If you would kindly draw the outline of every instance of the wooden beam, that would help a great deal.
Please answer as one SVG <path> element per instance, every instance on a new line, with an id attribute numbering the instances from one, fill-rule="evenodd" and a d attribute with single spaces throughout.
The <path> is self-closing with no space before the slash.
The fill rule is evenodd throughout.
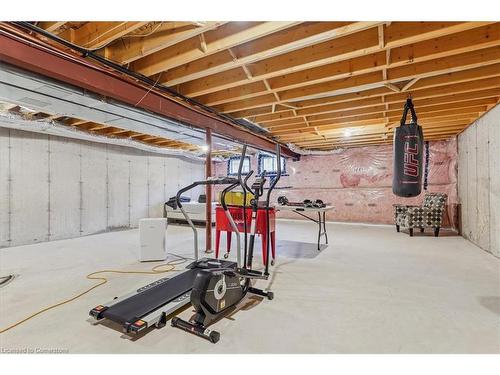
<path id="1" fill-rule="evenodd" d="M 392 22 L 390 26 L 387 27 L 385 32 L 386 42 L 386 47 L 390 48 L 394 48 L 406 45 L 417 43 L 423 40 L 427 40 L 440 37 L 446 35 L 453 34 L 472 29 L 493 23 L 494 22 L 430 22 L 426 21 L 414 22 L 404 22 Z"/>
<path id="2" fill-rule="evenodd" d="M 200 43 L 200 47 L 203 53 L 206 53 L 208 50 L 205 38 L 203 33 L 200 33 L 199 35 Z"/>
<path id="3" fill-rule="evenodd" d="M 481 111 L 485 106 L 494 102 L 496 98 L 490 98 L 488 99 L 481 99 L 471 100 L 464 102 L 444 104 L 422 107 L 417 110 L 419 119 L 427 118 L 433 116 L 437 116 L 441 113 L 451 114 L 464 112 L 468 113 Z M 339 123 L 346 123 L 351 119 L 355 120 L 359 118 L 366 119 L 370 118 L 377 119 L 384 118 L 381 112 L 374 112 L 376 113 L 371 113 L 355 115 L 311 121 L 316 126 L 327 125 L 335 121 Z M 386 112 L 386 116 L 390 122 L 401 118 L 402 109 L 398 108 Z M 273 133 L 277 128 L 278 127 L 273 127 Z"/>
<path id="4" fill-rule="evenodd" d="M 258 79 L 277 77 L 301 70 L 309 69 L 347 60 L 373 53 L 380 52 L 378 33 L 376 28 L 338 38 L 334 41 L 322 43 L 274 57 L 267 58 L 261 61 L 253 62 L 252 67 L 253 76 Z M 190 82 L 179 86 L 179 91 L 188 96 L 197 96 L 245 84 L 245 79 L 235 69 L 219 74 L 210 70 L 210 78 L 193 80 L 192 76 Z M 462 23 L 458 29 L 456 24 L 452 27 L 447 27 L 445 23 L 434 27 L 440 27 L 440 31 L 444 36 L 450 31 L 465 30 L 478 27 L 478 23 Z M 417 41 L 424 41 L 429 39 L 430 34 L 422 33 L 413 36 L 412 40 Z M 164 77 L 166 84 L 171 85 L 181 83 Z M 320 74 L 322 69 L 318 68 L 316 74 Z M 408 57 L 407 62 L 412 62 L 411 57 Z M 404 64 L 404 61 L 398 61 L 398 64 Z M 399 37 L 405 39 L 404 34 Z M 330 71 L 335 71 L 332 66 Z M 409 30 L 413 34 L 415 30 Z M 300 82 L 305 80 L 296 80 Z"/>
<path id="5" fill-rule="evenodd" d="M 188 66 L 182 66 L 172 69 L 165 74 L 163 83 L 169 86 L 177 85 L 197 79 L 207 77 L 206 87 L 213 85 L 209 76 L 227 76 L 233 74 L 236 80 L 243 77 L 237 74 L 239 66 L 253 64 L 260 60 L 286 53 L 330 40 L 335 39 L 376 26 L 379 22 L 307 22 L 286 29 L 253 41 L 235 46 L 233 49 L 237 58 L 235 62 L 226 51 L 218 53 L 208 58 L 203 58 L 193 62 Z M 181 91 L 185 89 L 187 95 L 192 95 L 189 88 L 181 86 Z"/>
<path id="6" fill-rule="evenodd" d="M 251 64 L 251 71 L 254 78 L 259 79 L 270 78 L 320 66 L 365 55 L 374 53 L 378 51 L 378 42 L 377 31 L 376 28 L 362 31 L 308 47 L 258 61 Z M 209 77 L 182 84 L 179 87 L 180 92 L 188 96 L 197 96 L 203 93 L 212 92 L 240 85 L 242 81 L 240 76 L 232 70 L 231 71 L 214 74 Z"/>
<path id="7" fill-rule="evenodd" d="M 37 26 L 49 32 L 54 33 L 54 32 L 68 22 L 66 21 L 57 21 L 53 22 L 40 22 Z"/>
<path id="8" fill-rule="evenodd" d="M 486 105 L 492 102 L 490 101 L 470 102 L 471 106 L 467 105 L 461 106 L 442 106 L 428 107 L 427 111 L 418 111 L 419 122 L 423 122 L 427 119 L 460 114 L 466 114 L 471 117 L 476 117 L 478 113 L 486 110 Z M 377 114 L 370 114 L 353 116 L 335 119 L 330 119 L 314 122 L 314 126 L 317 126 L 320 130 L 335 129 L 341 127 L 352 127 L 379 124 L 386 124 L 386 117 L 376 113 Z M 292 133 L 309 129 L 305 126 L 298 124 L 294 125 L 285 126 L 272 128 L 272 134 L 277 134 Z M 387 114 L 389 122 L 396 122 L 400 120 L 401 114 L 401 110 L 392 111 Z M 471 104 L 478 104 L 473 106 Z"/>
<path id="9" fill-rule="evenodd" d="M 388 70 L 388 79 L 392 81 L 398 81 L 416 78 L 418 77 L 422 78 L 445 74 L 459 71 L 469 69 L 481 67 L 492 64 L 500 63 L 500 46 L 473 51 L 461 54 L 418 63 L 395 67 Z M 500 45 L 500 38 L 496 41 Z"/>
<path id="10" fill-rule="evenodd" d="M 393 143 L 392 134 L 385 135 L 383 134 L 368 134 L 370 135 L 357 136 L 328 138 L 324 139 L 319 139 L 307 142 L 297 142 L 296 145 L 303 148 L 305 147 L 309 148 L 322 147 L 326 145 L 333 145 L 356 144 L 362 142 L 373 141 L 383 143 Z M 468 124 L 462 124 L 461 126 L 457 126 L 453 128 L 441 130 L 431 131 L 424 135 L 424 139 L 427 140 L 446 135 L 455 135 L 467 127 Z"/>
<path id="11" fill-rule="evenodd" d="M 369 124 L 358 126 L 347 123 L 343 124 L 336 124 L 329 127 L 325 126 L 322 130 L 322 133 L 326 135 L 338 134 L 344 132 L 345 129 L 349 129 L 355 133 L 363 134 L 364 133 L 375 132 L 386 133 L 392 131 L 395 127 L 399 126 L 399 121 L 393 121 L 388 128 L 384 123 L 374 124 Z M 468 113 L 452 115 L 448 114 L 445 116 L 430 117 L 422 119 L 419 123 L 423 128 L 443 127 L 472 121 L 478 115 L 478 111 L 474 113 Z M 307 139 L 297 133 L 283 133 L 282 137 L 285 137 L 290 140 L 295 139 Z M 299 132 L 305 132 L 308 130 L 304 129 Z"/>
<path id="12" fill-rule="evenodd" d="M 412 70 L 408 69 L 405 76 L 401 75 L 392 81 L 397 82 L 403 80 L 417 78 L 422 81 L 414 83 L 413 89 L 414 89 L 447 83 L 448 78 L 456 78 L 456 80 L 466 81 L 479 76 L 472 69 L 484 68 L 489 76 L 494 75 L 498 70 L 498 66 L 487 68 L 488 64 L 498 65 L 500 61 L 500 50 L 488 51 L 485 56 L 481 51 L 463 55 L 467 59 L 462 66 L 459 59 L 438 59 L 433 63 L 437 66 L 441 65 L 449 68 L 437 71 L 432 71 L 433 65 L 426 66 L 420 70 L 418 64 L 412 67 L 419 69 L 419 73 L 416 77 L 412 76 Z M 280 96 L 286 100 L 295 100 L 300 99 L 301 94 L 305 95 L 320 94 L 328 96 L 333 91 L 355 87 L 348 82 L 355 82 L 363 79 L 367 77 L 372 77 L 372 80 L 364 83 L 371 83 L 375 84 L 380 81 L 376 76 L 376 72 L 370 74 L 368 73 L 358 77 L 364 78 L 357 78 L 351 77 L 342 81 L 336 79 L 322 84 L 310 85 L 302 89 L 287 90 Z M 240 112 L 250 108 L 271 104 L 275 100 L 266 101 L 261 97 L 257 96 L 259 93 L 258 83 L 256 82 L 249 93 L 226 90 L 223 94 L 226 98 L 224 102 L 228 102 L 227 96 L 242 98 L 254 97 L 257 105 L 252 105 L 253 100 L 245 100 L 245 103 L 252 103 L 241 107 L 233 103 L 240 103 L 244 101 L 230 102 L 227 104 L 215 107 L 222 111 L 231 112 L 235 109 L 235 112 Z M 337 97 L 342 92 L 338 92 L 330 99 L 323 98 L 315 100 L 318 102 L 336 101 Z M 300 103 L 308 100 L 304 98 L 299 102 L 298 106 L 309 105 L 315 103 Z M 359 91 L 364 88 L 366 91 L 366 87 L 357 87 L 352 91 Z M 438 80 L 422 79 L 440 76 Z M 350 96 L 362 96 L 364 93 L 357 93 Z M 379 91 L 380 94 L 385 94 L 387 91 Z M 222 101 L 220 94 L 217 100 Z M 491 57 L 491 61 L 483 57 Z M 308 101 L 314 101 L 313 98 Z"/>
<path id="13" fill-rule="evenodd" d="M 401 91 L 404 92 L 406 91 L 416 83 L 420 78 L 415 78 L 411 80 L 406 84 L 402 87 Z"/>
<path id="14" fill-rule="evenodd" d="M 118 135 L 128 133 L 130 132 L 130 130 L 124 129 L 118 129 L 115 131 L 113 131 L 107 134 L 114 135 Z"/>
<path id="15" fill-rule="evenodd" d="M 76 126 L 90 122 L 88 120 L 80 119 L 78 119 L 74 118 L 67 121 L 66 122 L 67 125 L 72 126 Z"/>
<path id="16" fill-rule="evenodd" d="M 121 64 L 127 64 L 146 56 L 150 55 L 161 50 L 195 37 L 208 31 L 213 30 L 226 22 L 207 22 L 203 27 L 194 27 L 191 25 L 181 25 L 178 27 L 161 30 L 149 36 L 141 37 L 127 38 L 118 42 L 114 43 L 107 48 L 106 53 L 107 58 Z"/>
<path id="17" fill-rule="evenodd" d="M 371 140 L 363 140 L 350 142 L 334 143 L 326 143 L 314 146 L 309 147 L 305 146 L 304 148 L 314 150 L 324 150 L 337 149 L 350 148 L 370 146 L 385 145 L 390 145 L 393 141 L 390 139 L 375 139 Z M 438 134 L 430 136 L 425 140 L 434 141 L 445 140 L 450 138 L 456 136 L 455 132 L 450 134 Z"/>
<path id="18" fill-rule="evenodd" d="M 353 76 L 343 80 L 335 80 L 316 85 L 312 85 L 294 89 L 277 92 L 282 100 L 279 103 L 297 99 L 304 99 L 314 97 L 321 94 L 336 92 L 338 94 L 345 92 L 360 91 L 372 88 L 379 87 L 383 84 L 380 71 L 357 76 Z M 228 113 L 261 106 L 267 104 L 272 104 L 277 102 L 275 96 L 271 94 L 267 94 L 249 99 L 239 100 L 216 106 L 214 107 L 221 112 Z"/>
<path id="19" fill-rule="evenodd" d="M 255 82 L 234 87 L 196 97 L 198 100 L 210 106 L 213 106 L 235 101 L 235 97 L 239 100 L 255 97 L 261 95 L 266 91 L 271 92 L 278 92 L 287 89 L 293 89 L 312 84 L 341 79 L 346 79 L 350 77 L 378 71 L 384 66 L 385 62 L 383 53 L 377 53 L 348 60 L 317 68 L 310 69 L 263 80 L 264 85 L 260 82 Z M 258 78 L 254 77 L 254 81 Z"/>
<path id="20" fill-rule="evenodd" d="M 90 49 L 98 49 L 103 47 L 117 39 L 147 24 L 149 22 L 88 22 L 77 29 L 69 29 L 59 34 L 60 37 L 66 39 L 79 46 Z"/>
<path id="21" fill-rule="evenodd" d="M 384 83 L 384 86 L 395 92 L 401 92 L 401 89 L 397 86 L 389 82 L 385 82 L 387 83 Z"/>
<path id="22" fill-rule="evenodd" d="M 161 138 L 161 137 L 149 135 L 142 139 L 142 141 L 148 141 L 155 140 Z"/>
<path id="23" fill-rule="evenodd" d="M 387 70 L 388 62 L 384 60 L 384 52 L 360 57 L 346 61 L 336 63 L 281 76 L 274 79 L 270 79 L 274 92 L 301 87 L 333 80 L 342 79 L 356 75 L 382 70 L 383 74 L 382 80 L 385 86 L 396 92 L 403 91 L 400 87 L 387 79 Z M 439 58 L 444 56 L 478 50 L 500 44 L 500 38 L 491 37 L 500 34 L 500 27 L 496 24 L 461 33 L 458 38 L 455 34 L 439 40 L 426 41 L 419 44 L 421 53 L 426 55 L 426 58 L 433 57 Z M 198 97 L 197 99 L 209 106 L 213 106 L 262 95 L 265 90 L 256 83 L 252 85 L 242 85 Z M 416 61 L 414 54 L 418 51 L 412 51 L 403 59 L 400 55 L 391 66 L 396 66 Z M 421 77 L 402 77 L 410 81 L 406 90 Z M 441 44 L 448 46 L 446 53 L 438 52 Z M 450 39 L 457 42 L 448 43 Z"/>
<path id="24" fill-rule="evenodd" d="M 346 109 L 345 103 L 339 103 L 336 110 L 314 115 L 307 116 L 307 119 L 312 122 L 329 118 L 339 118 L 351 115 L 374 113 L 379 113 L 402 109 L 407 97 L 402 95 L 391 97 L 384 103 L 379 103 L 369 105 L 365 105 L 358 108 Z M 495 98 L 500 96 L 500 87 L 496 88 L 458 94 L 452 94 L 430 99 L 422 99 L 414 98 L 413 103 L 418 110 L 424 109 L 429 106 L 444 105 L 459 105 L 458 103 L 466 103 L 471 100 L 477 100 L 491 98 Z M 276 121 L 288 122 L 292 122 L 295 119 L 284 119 L 262 123 L 268 128 L 280 123 Z"/>
<path id="25" fill-rule="evenodd" d="M 464 54 L 393 68 L 388 70 L 389 83 L 402 81 L 417 78 L 426 78 L 480 67 L 492 64 L 496 64 L 500 62 L 500 47 L 496 46 L 488 49 L 470 52 Z M 309 98 L 337 95 L 347 92 L 353 92 L 370 89 L 384 84 L 380 72 L 374 72 L 348 78 L 344 80 L 335 80 L 284 91 L 278 91 L 282 100 L 286 102 L 293 100 L 306 100 Z M 229 113 L 271 104 L 276 101 L 266 94 L 246 100 L 239 100 L 214 107 L 220 111 Z"/>
<path id="26" fill-rule="evenodd" d="M 293 137 L 285 135 L 279 137 L 280 141 L 287 143 L 293 143 L 300 146 L 307 144 L 320 144 L 328 140 L 339 140 L 348 139 L 350 140 L 374 137 L 375 138 L 392 139 L 394 133 L 391 129 L 379 130 L 381 129 L 365 131 L 363 130 L 354 132 L 354 135 L 351 130 L 348 137 L 345 135 L 345 129 L 340 129 L 334 133 L 330 131 L 321 133 L 319 137 L 316 132 L 310 132 L 301 134 L 301 137 Z M 432 127 L 425 127 L 423 130 L 425 136 L 428 137 L 434 133 L 446 131 L 453 132 L 458 132 L 473 121 L 465 118 L 460 121 L 451 122 Z"/>
<path id="27" fill-rule="evenodd" d="M 384 49 L 385 47 L 385 39 L 384 34 L 385 24 L 380 24 L 382 25 L 378 25 L 378 37 L 379 45 L 378 43 L 379 49 Z"/>
<path id="28" fill-rule="evenodd" d="M 500 86 L 500 63 L 488 66 L 432 77 L 421 79 L 413 86 L 412 93 L 415 98 L 429 98 L 452 94 L 469 92 L 492 88 Z M 381 99 L 384 95 L 387 101 L 397 97 L 406 98 L 406 94 L 392 92 L 385 88 L 378 88 L 355 93 L 339 95 L 318 99 L 299 101 L 294 103 L 298 108 L 298 115 L 307 115 L 323 113 L 341 109 L 358 108 L 381 103 Z M 294 117 L 293 111 L 285 110 L 276 110 L 275 114 L 271 114 L 270 107 L 266 106 L 232 113 L 233 117 L 239 118 L 251 115 L 255 116 L 253 121 L 257 123 L 263 123 L 274 120 Z"/>
<path id="29" fill-rule="evenodd" d="M 168 70 L 200 58 L 235 46 L 236 45 L 250 41 L 297 24 L 299 22 L 237 22 L 226 24 L 216 29 L 205 33 L 205 37 L 207 46 L 207 51 L 203 52 L 198 48 L 199 42 L 196 38 L 192 38 L 176 45 L 174 47 L 167 48 L 136 61 L 132 63 L 131 69 L 147 76 L 151 76 L 162 71 Z"/>
<path id="30" fill-rule="evenodd" d="M 375 146 L 386 145 L 390 144 L 390 140 L 379 140 L 381 141 L 373 140 L 369 140 L 365 141 L 361 141 L 352 143 L 330 144 L 326 144 L 319 146 L 315 147 L 305 148 L 315 151 L 325 151 L 339 149 L 357 148 L 358 147 Z M 447 135 L 441 135 L 435 136 L 429 139 L 429 140 L 433 141 L 444 140 L 448 139 L 456 134 L 449 134 Z"/>
<path id="31" fill-rule="evenodd" d="M 429 40 L 410 44 L 406 44 L 397 48 L 392 47 L 391 52 L 391 66 L 404 65 L 410 62 L 418 62 L 465 53 L 491 47 L 497 46 L 499 42 L 500 23 L 495 23 L 461 32 L 443 36 Z"/>
<path id="32" fill-rule="evenodd" d="M 172 140 L 168 139 L 162 139 L 154 141 L 155 144 L 160 145 L 172 144 L 173 142 Z"/>
<path id="33" fill-rule="evenodd" d="M 298 145 L 311 144 L 319 144 L 331 140 L 341 140 L 345 139 L 348 140 L 368 138 L 374 138 L 383 137 L 392 138 L 394 132 L 393 129 L 374 128 L 372 129 L 366 129 L 356 130 L 355 134 L 351 133 L 348 137 L 345 133 L 345 129 L 338 129 L 335 133 L 331 132 L 323 132 L 321 139 L 312 134 L 308 135 L 302 135 L 298 137 L 281 136 L 281 140 L 287 142 L 292 142 Z M 423 126 L 423 130 L 424 136 L 429 136 L 435 133 L 459 131 L 469 124 L 472 120 L 466 118 L 442 124 L 440 124 Z"/>
<path id="34" fill-rule="evenodd" d="M 102 130 L 106 129 L 110 127 L 109 125 L 98 124 L 92 123 L 92 124 L 96 126 L 93 126 L 87 129 L 89 131 L 93 131 Z"/>

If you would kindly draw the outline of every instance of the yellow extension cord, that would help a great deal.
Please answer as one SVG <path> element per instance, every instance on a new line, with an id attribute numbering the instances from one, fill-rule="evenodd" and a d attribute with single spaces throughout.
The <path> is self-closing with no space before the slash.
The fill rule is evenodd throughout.
<path id="1" fill-rule="evenodd" d="M 1 334 L 47 311 L 75 300 L 95 289 L 107 283 L 108 279 L 103 276 L 94 276 L 103 273 L 132 274 L 160 274 L 174 271 L 176 266 L 186 262 L 186 259 L 181 259 L 181 261 L 177 260 L 173 260 L 166 263 L 155 266 L 149 271 L 131 271 L 109 270 L 102 270 L 90 273 L 85 277 L 90 280 L 100 280 L 99 283 L 91 287 L 75 296 L 68 299 L 44 308 L 17 322 L 7 327 L 0 330 L 0 334 Z M 166 266 L 170 267 L 167 269 L 159 269 Z"/>

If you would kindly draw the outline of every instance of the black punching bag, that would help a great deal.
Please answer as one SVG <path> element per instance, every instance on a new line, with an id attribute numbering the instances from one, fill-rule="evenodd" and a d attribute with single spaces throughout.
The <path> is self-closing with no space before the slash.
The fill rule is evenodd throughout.
<path id="1" fill-rule="evenodd" d="M 393 188 L 393 194 L 402 197 L 413 197 L 418 196 L 421 192 L 421 185 L 423 170 L 423 154 L 424 150 L 423 143 L 423 134 L 422 129 L 417 123 L 417 118 L 411 98 L 408 98 L 405 104 L 400 126 L 395 129 L 394 136 L 394 159 Z M 406 119 L 409 109 L 413 120 L 408 124 L 406 124 Z"/>

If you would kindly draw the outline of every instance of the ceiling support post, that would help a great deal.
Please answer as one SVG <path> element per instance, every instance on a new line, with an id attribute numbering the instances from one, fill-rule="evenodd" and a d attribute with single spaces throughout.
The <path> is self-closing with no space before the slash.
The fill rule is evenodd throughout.
<path id="1" fill-rule="evenodd" d="M 206 209 L 205 213 L 206 219 L 206 241 L 205 252 L 210 254 L 213 250 L 212 249 L 212 185 L 207 184 L 205 189 L 206 199 Z M 212 133 L 211 129 L 206 129 L 206 144 L 208 148 L 206 155 L 205 168 L 205 180 L 212 176 L 212 160 L 211 156 L 212 148 Z"/>

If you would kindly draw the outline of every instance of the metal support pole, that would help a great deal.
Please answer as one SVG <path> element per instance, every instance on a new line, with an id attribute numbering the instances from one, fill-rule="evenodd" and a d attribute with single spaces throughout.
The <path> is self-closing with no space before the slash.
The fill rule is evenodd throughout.
<path id="1" fill-rule="evenodd" d="M 206 196 L 206 238 L 206 253 L 212 253 L 212 190 L 212 185 L 207 183 L 205 192 Z M 212 133 L 211 129 L 206 129 L 206 144 L 208 147 L 205 164 L 205 180 L 212 176 L 212 161 L 211 157 L 212 143 Z"/>

